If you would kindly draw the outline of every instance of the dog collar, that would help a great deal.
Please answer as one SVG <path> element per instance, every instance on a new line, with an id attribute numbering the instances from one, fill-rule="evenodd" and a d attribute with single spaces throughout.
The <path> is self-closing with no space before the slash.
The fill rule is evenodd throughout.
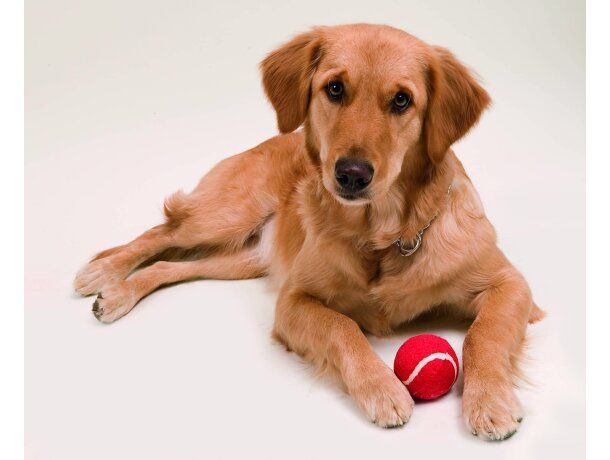
<path id="1" fill-rule="evenodd" d="M 425 226 L 418 231 L 415 236 L 413 240 L 409 241 L 405 241 L 402 236 L 399 236 L 397 240 L 396 239 L 394 243 L 398 248 L 401 256 L 408 257 L 414 254 L 420 247 L 422 243 L 425 230 L 429 228 L 433 221 L 437 218 L 440 213 L 440 208 Z M 447 199 L 450 194 L 452 187 L 453 186 L 449 185 L 446 196 Z"/>

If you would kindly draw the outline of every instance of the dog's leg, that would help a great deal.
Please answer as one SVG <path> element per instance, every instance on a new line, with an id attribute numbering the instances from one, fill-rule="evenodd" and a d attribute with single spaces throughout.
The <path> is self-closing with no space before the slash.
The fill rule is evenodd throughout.
<path id="1" fill-rule="evenodd" d="M 529 289 L 524 279 L 517 272 L 502 275 L 502 281 L 479 294 L 474 301 L 474 308 L 478 313 L 466 336 L 463 347 L 464 376 L 463 415 L 468 426 L 472 433 L 489 440 L 501 440 L 511 436 L 517 429 L 523 417 L 522 410 L 515 394 L 511 359 L 519 354 L 525 335 L 528 320 L 533 304 Z"/>
<path id="2" fill-rule="evenodd" d="M 275 338 L 322 369 L 326 369 L 337 372 L 348 393 L 352 396 L 371 421 L 382 427 L 391 427 L 403 425 L 409 420 L 413 407 L 413 401 L 406 388 L 376 354 L 356 322 L 344 315 L 327 307 L 317 299 L 302 292 L 284 287 L 278 300 L 273 334 Z"/>
<path id="3" fill-rule="evenodd" d="M 123 279 L 135 268 L 144 261 L 158 253 L 173 246 L 174 241 L 172 229 L 168 226 L 163 224 L 149 230 L 128 244 L 103 251 L 97 255 L 84 267 L 78 272 L 74 281 L 74 289 L 82 295 L 89 295 L 99 292 L 104 286 L 112 284 Z"/>
<path id="4" fill-rule="evenodd" d="M 97 255 L 82 269 L 78 272 L 74 281 L 74 289 L 83 295 L 89 295 L 100 292 L 102 288 L 124 279 L 138 266 L 149 259 L 171 248 L 187 249 L 202 245 L 222 245 L 223 240 L 228 248 L 237 248 L 244 244 L 247 239 L 255 234 L 257 226 L 256 222 L 244 222 L 244 226 L 241 230 L 215 225 L 213 217 L 205 221 L 200 220 L 202 216 L 186 217 L 176 225 L 169 222 L 152 228 L 141 235 L 130 243 L 103 251 Z M 197 200 L 192 194 L 182 198 L 185 202 Z M 237 214 L 233 218 L 238 221 L 241 215 Z M 209 211 L 211 217 L 215 211 Z M 249 223 L 250 229 L 246 228 Z"/>
<path id="5" fill-rule="evenodd" d="M 152 228 L 130 243 L 101 252 L 77 274 L 73 287 L 82 295 L 90 295 L 101 291 L 103 287 L 124 279 L 139 265 L 169 248 L 187 249 L 199 246 L 215 246 L 224 250 L 235 251 L 241 249 L 275 211 L 280 196 L 286 194 L 298 179 L 305 157 L 293 153 L 302 141 L 297 134 L 274 138 L 253 149 L 222 161 L 207 174 L 191 194 L 176 193 L 165 202 L 166 223 Z"/>
<path id="6" fill-rule="evenodd" d="M 161 286 L 182 281 L 204 278 L 223 279 L 240 279 L 253 278 L 265 275 L 267 268 L 256 247 L 252 247 L 232 254 L 215 255 L 211 257 L 193 261 L 173 262 L 160 261 L 135 273 L 124 280 L 120 280 L 104 287 L 93 305 L 93 312 L 97 319 L 106 323 L 112 322 L 128 313 L 137 303 L 141 299 Z"/>
<path id="7" fill-rule="evenodd" d="M 138 266 L 152 257 L 170 248 L 188 249 L 199 245 L 218 246 L 235 250 L 243 246 L 249 238 L 255 235 L 257 230 L 264 222 L 271 210 L 257 208 L 256 203 L 249 203 L 249 214 L 227 211 L 226 204 L 213 206 L 210 202 L 221 198 L 210 196 L 208 202 L 198 196 L 190 195 L 181 197 L 184 201 L 201 203 L 195 213 L 186 217 L 177 224 L 168 223 L 152 228 L 128 244 L 114 249 L 105 251 L 97 256 L 78 273 L 74 282 L 74 288 L 83 295 L 89 295 L 100 292 L 103 288 L 125 278 Z M 219 213 L 224 218 L 218 218 Z"/>

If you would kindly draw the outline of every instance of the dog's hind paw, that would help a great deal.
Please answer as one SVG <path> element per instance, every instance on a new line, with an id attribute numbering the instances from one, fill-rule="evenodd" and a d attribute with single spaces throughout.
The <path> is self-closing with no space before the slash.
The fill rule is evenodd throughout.
<path id="1" fill-rule="evenodd" d="M 116 269 L 111 258 L 103 258 L 105 259 L 94 260 L 90 262 L 78 272 L 73 283 L 74 289 L 82 295 L 87 296 L 100 292 L 103 287 L 124 279 L 127 273 L 123 273 Z"/>
<path id="2" fill-rule="evenodd" d="M 136 300 L 132 294 L 126 281 L 121 281 L 104 288 L 93 304 L 92 308 L 92 312 L 97 319 L 104 323 L 110 323 L 118 319 L 126 314 L 135 306 Z"/>

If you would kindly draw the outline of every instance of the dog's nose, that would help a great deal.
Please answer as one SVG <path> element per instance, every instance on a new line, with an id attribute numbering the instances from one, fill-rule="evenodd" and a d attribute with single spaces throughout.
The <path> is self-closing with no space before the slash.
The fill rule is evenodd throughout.
<path id="1" fill-rule="evenodd" d="M 345 190 L 356 192 L 360 191 L 366 188 L 372 180 L 374 172 L 373 168 L 368 162 L 343 157 L 339 159 L 335 165 L 335 177 L 338 184 Z"/>

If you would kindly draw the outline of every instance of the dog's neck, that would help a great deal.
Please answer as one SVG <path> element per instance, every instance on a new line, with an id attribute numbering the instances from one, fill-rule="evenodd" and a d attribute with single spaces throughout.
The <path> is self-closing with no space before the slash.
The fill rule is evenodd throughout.
<path id="1" fill-rule="evenodd" d="M 369 240 L 375 249 L 386 248 L 391 245 L 400 237 L 405 241 L 412 241 L 418 232 L 431 222 L 443 207 L 446 202 L 448 189 L 453 179 L 454 173 L 453 154 L 447 155 L 446 159 L 439 165 L 434 165 L 421 148 L 409 153 L 403 164 L 401 173 L 384 198 L 379 200 L 375 200 L 369 204 L 371 232 Z"/>
<path id="2" fill-rule="evenodd" d="M 422 228 L 426 226 L 446 203 L 448 189 L 453 179 L 455 168 L 454 155 L 450 152 L 440 165 L 434 165 L 423 151 L 418 148 L 408 154 L 398 178 L 392 185 L 386 195 L 361 206 L 350 206 L 342 204 L 329 192 L 325 189 L 319 176 L 316 177 L 315 192 L 311 198 L 318 201 L 319 207 L 308 207 L 330 226 L 337 237 L 351 240 L 361 250 L 381 250 L 390 247 L 400 236 L 405 241 L 411 241 Z"/>

